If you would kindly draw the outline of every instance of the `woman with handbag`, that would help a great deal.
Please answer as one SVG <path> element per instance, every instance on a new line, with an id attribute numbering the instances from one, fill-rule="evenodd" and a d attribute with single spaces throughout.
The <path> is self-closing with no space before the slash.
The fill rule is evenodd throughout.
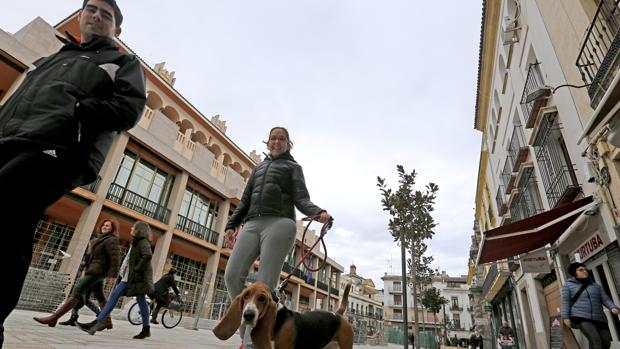
<path id="1" fill-rule="evenodd" d="M 571 276 L 562 289 L 562 305 L 561 314 L 565 325 L 580 330 L 587 338 L 591 349 L 609 349 L 611 341 L 611 335 L 608 327 L 607 320 L 603 311 L 603 305 L 607 308 L 615 315 L 620 314 L 620 308 L 615 305 L 602 287 L 591 280 L 589 271 L 583 263 L 576 262 L 569 265 L 568 272 Z"/>

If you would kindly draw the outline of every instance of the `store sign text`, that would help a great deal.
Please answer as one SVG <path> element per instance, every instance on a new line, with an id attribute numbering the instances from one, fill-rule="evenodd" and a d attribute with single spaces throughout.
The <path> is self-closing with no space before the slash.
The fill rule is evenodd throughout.
<path id="1" fill-rule="evenodd" d="M 602 250 L 605 245 L 601 236 L 597 233 L 590 238 L 575 251 L 578 253 L 581 259 L 581 260 L 585 260 L 598 251 Z"/>

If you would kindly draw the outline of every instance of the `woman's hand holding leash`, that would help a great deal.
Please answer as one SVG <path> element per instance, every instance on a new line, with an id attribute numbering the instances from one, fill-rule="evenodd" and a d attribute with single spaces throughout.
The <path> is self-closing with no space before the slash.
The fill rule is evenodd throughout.
<path id="1" fill-rule="evenodd" d="M 234 230 L 235 229 L 227 229 L 225 232 L 224 238 L 226 242 L 228 245 L 228 247 L 232 249 L 236 241 L 238 233 L 238 229 Z"/>
<path id="2" fill-rule="evenodd" d="M 322 211 L 324 212 L 321 212 L 317 219 L 319 222 L 324 224 L 329 222 L 332 218 L 331 215 L 326 211 Z"/>

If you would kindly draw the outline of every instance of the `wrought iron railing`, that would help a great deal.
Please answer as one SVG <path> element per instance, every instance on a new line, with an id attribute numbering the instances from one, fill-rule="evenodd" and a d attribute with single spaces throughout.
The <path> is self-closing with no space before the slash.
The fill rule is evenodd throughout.
<path id="1" fill-rule="evenodd" d="M 541 178 L 550 207 L 554 207 L 564 202 L 572 200 L 579 191 L 579 187 L 562 134 L 557 112 L 545 114 L 540 126 L 534 145 L 536 157 L 539 166 Z"/>
<path id="2" fill-rule="evenodd" d="M 329 285 L 320 281 L 317 281 L 317 287 L 322 290 L 324 291 L 328 291 L 329 287 L 327 286 Z"/>
<path id="3" fill-rule="evenodd" d="M 529 128 L 533 127 L 536 116 L 540 107 L 544 106 L 545 100 L 543 99 L 535 99 L 528 102 L 528 96 L 540 88 L 544 86 L 544 82 L 540 68 L 540 63 L 536 62 L 529 66 L 524 88 L 520 102 L 525 119 L 527 120 L 526 125 Z"/>
<path id="4" fill-rule="evenodd" d="M 597 10 L 589 26 L 577 59 L 576 64 L 581 74 L 582 79 L 585 84 L 589 84 L 588 91 L 591 101 L 591 106 L 595 109 L 606 91 L 618 68 L 618 62 L 617 57 L 620 50 L 620 37 L 619 33 L 620 25 L 620 15 L 619 0 L 600 0 Z"/>
<path id="5" fill-rule="evenodd" d="M 286 273 L 291 273 L 293 267 L 291 267 L 293 266 L 287 263 L 286 262 L 283 266 L 282 270 Z"/>
<path id="6" fill-rule="evenodd" d="M 496 196 L 496 203 L 498 211 L 500 216 L 506 213 L 507 209 L 505 201 L 504 203 L 505 190 L 503 185 L 499 185 Z"/>
<path id="7" fill-rule="evenodd" d="M 153 218 L 162 222 L 167 223 L 170 217 L 171 212 L 168 208 L 146 198 L 117 184 L 111 184 L 106 197 L 109 200 L 124 206 L 149 217 Z"/>
<path id="8" fill-rule="evenodd" d="M 452 305 L 450 308 L 451 311 L 463 311 L 463 307 L 461 306 L 456 305 Z"/>
<path id="9" fill-rule="evenodd" d="M 499 272 L 498 269 L 497 264 L 493 264 L 490 268 L 485 278 L 482 289 L 482 296 L 486 296 L 490 290 Z"/>
<path id="10" fill-rule="evenodd" d="M 80 187 L 91 192 L 95 193 L 98 187 L 101 180 L 101 177 L 99 176 L 98 175 L 94 182 L 82 186 Z"/>
<path id="11" fill-rule="evenodd" d="M 330 293 L 333 295 L 338 296 L 339 294 L 339 289 L 334 287 L 330 288 Z"/>
<path id="12" fill-rule="evenodd" d="M 543 208 L 537 190 L 536 183 L 536 179 L 533 172 L 534 168 L 530 166 L 524 169 L 521 175 L 518 185 L 518 190 L 511 202 L 510 210 L 512 222 L 533 216 L 534 215 L 543 212 Z"/>
<path id="13" fill-rule="evenodd" d="M 511 159 L 511 162 L 513 167 L 512 172 L 518 172 L 519 167 L 522 162 L 526 159 L 528 146 L 525 137 L 522 126 L 520 125 L 514 127 L 508 150 L 508 155 Z"/>
<path id="14" fill-rule="evenodd" d="M 215 245 L 217 245 L 217 241 L 219 237 L 219 233 L 207 227 L 188 218 L 178 214 L 178 219 L 176 229 L 183 231 L 202 240 L 206 241 Z"/>
<path id="15" fill-rule="evenodd" d="M 510 194 L 513 188 L 514 181 L 514 177 L 512 173 L 513 165 L 511 162 L 511 158 L 508 156 L 506 159 L 503 170 L 501 176 L 503 187 L 505 188 L 506 192 L 505 192 L 507 195 Z"/>

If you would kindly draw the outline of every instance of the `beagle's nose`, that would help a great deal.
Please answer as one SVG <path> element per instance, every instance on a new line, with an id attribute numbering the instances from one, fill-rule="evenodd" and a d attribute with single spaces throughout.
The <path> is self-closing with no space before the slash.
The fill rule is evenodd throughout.
<path id="1" fill-rule="evenodd" d="M 253 320 L 255 316 L 255 312 L 252 310 L 247 310 L 243 313 L 243 317 L 245 321 L 249 321 Z"/>

